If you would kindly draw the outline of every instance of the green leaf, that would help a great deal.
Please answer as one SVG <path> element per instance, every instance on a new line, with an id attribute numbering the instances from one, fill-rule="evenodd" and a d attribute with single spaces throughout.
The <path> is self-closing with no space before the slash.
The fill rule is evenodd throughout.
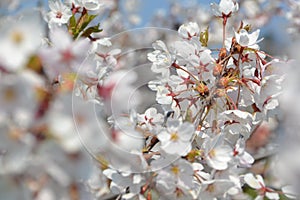
<path id="1" fill-rule="evenodd" d="M 72 31 L 70 32 L 73 34 L 73 38 L 76 39 L 80 34 L 89 24 L 97 15 L 89 15 L 86 10 L 83 10 L 83 11 L 80 17 L 76 23 L 76 20 L 74 16 L 74 19 L 70 20 L 70 26 Z M 72 17 L 73 19 L 73 16 Z"/>
<path id="2" fill-rule="evenodd" d="M 74 35 L 74 33 L 76 25 L 76 20 L 75 15 L 72 15 L 72 16 L 69 21 L 68 31 Z"/>
<path id="3" fill-rule="evenodd" d="M 102 29 L 99 29 L 100 23 L 95 26 L 90 27 L 85 30 L 82 35 L 84 37 L 88 37 L 93 33 L 97 33 L 102 31 Z"/>
<path id="4" fill-rule="evenodd" d="M 88 15 L 88 13 L 85 13 L 85 14 L 81 16 L 77 24 L 77 29 L 78 27 L 79 32 L 83 31 L 88 25 L 97 15 Z"/>
<path id="5" fill-rule="evenodd" d="M 200 33 L 200 41 L 202 46 L 207 47 L 208 45 L 209 35 L 208 28 L 210 27 L 207 27 L 206 30 Z"/>

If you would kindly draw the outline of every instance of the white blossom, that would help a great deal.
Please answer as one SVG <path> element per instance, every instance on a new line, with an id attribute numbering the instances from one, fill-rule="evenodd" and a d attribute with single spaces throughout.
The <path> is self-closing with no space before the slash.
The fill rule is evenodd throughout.
<path id="1" fill-rule="evenodd" d="M 181 25 L 178 30 L 178 33 L 184 38 L 191 38 L 191 37 L 199 35 L 199 31 L 200 31 L 198 24 L 194 22 L 189 22 L 189 23 Z"/>
<path id="2" fill-rule="evenodd" d="M 235 36 L 238 44 L 242 45 L 241 46 L 250 48 L 255 49 L 259 49 L 258 43 L 263 40 L 263 38 L 259 40 L 258 39 L 260 31 L 259 29 L 249 34 L 247 30 L 243 29 L 242 29 L 238 32 L 239 33 L 235 32 Z"/>
<path id="3" fill-rule="evenodd" d="M 278 193 L 277 193 L 271 189 L 270 189 L 266 187 L 263 179 L 261 175 L 256 175 L 254 178 L 254 175 L 250 173 L 246 174 L 244 177 L 245 182 L 250 186 L 250 187 L 262 192 L 262 195 L 259 195 L 255 198 L 258 199 L 263 198 L 263 196 L 265 196 L 270 199 L 279 199 L 279 197 Z"/>
<path id="4" fill-rule="evenodd" d="M 212 10 L 214 14 L 215 15 L 221 17 L 224 15 L 222 14 L 229 16 L 227 15 L 231 15 L 230 14 L 238 11 L 239 7 L 238 3 L 234 3 L 233 0 L 221 0 L 219 4 L 212 3 L 211 6 Z"/>
<path id="5" fill-rule="evenodd" d="M 63 24 L 67 24 L 72 14 L 70 7 L 69 7 L 65 5 L 59 0 L 50 0 L 49 3 L 49 7 L 51 11 L 47 14 L 47 18 L 49 27 L 52 28 L 54 24 L 56 24 L 60 26 Z"/>
<path id="6" fill-rule="evenodd" d="M 173 154 L 177 155 L 184 156 L 191 150 L 191 139 L 194 133 L 194 129 L 192 125 L 186 122 L 181 124 L 178 120 L 172 121 L 174 120 L 169 120 L 167 123 L 167 130 L 164 130 L 160 132 L 157 136 L 161 143 L 161 149 L 165 152 L 169 154 Z"/>
<path id="7" fill-rule="evenodd" d="M 19 19 L 13 18 L 5 20 L 5 22 L 1 24 L 0 31 L 1 35 L 0 42 L 1 43 L 0 50 L 0 64 L 8 71 L 17 71 L 24 68 L 26 63 L 31 55 L 35 53 L 42 43 L 43 32 L 43 25 L 41 21 L 38 17 L 38 13 L 34 12 L 29 14 L 27 13 L 23 13 L 24 16 Z"/>

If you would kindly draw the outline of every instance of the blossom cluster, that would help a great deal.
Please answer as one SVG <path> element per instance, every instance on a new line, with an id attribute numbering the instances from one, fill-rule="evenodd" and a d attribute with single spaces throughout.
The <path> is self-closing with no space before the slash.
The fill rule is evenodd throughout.
<path id="1" fill-rule="evenodd" d="M 71 199 L 122 199 L 126 200 L 181 199 L 262 199 L 298 198 L 295 188 L 284 180 L 274 185 L 261 173 L 256 173 L 253 167 L 261 158 L 247 148 L 247 144 L 264 124 L 278 118 L 280 97 L 283 90 L 284 74 L 282 69 L 287 63 L 270 55 L 261 49 L 260 44 L 263 40 L 258 29 L 266 23 L 273 12 L 278 9 L 279 1 L 267 3 L 252 0 L 244 1 L 223 0 L 210 4 L 211 12 L 202 12 L 202 7 L 194 8 L 198 18 L 187 13 L 183 14 L 188 21 L 178 26 L 175 37 L 158 29 L 146 29 L 147 37 L 135 35 L 136 31 L 113 35 L 125 29 L 120 21 L 126 17 L 131 25 L 140 23 L 140 19 L 135 8 L 139 1 L 133 0 L 125 2 L 126 14 L 117 13 L 119 2 L 108 0 L 49 0 L 49 11 L 42 9 L 24 13 L 20 16 L 9 16 L 1 19 L 0 30 L 0 102 L 1 106 L 0 115 L 0 197 L 4 199 L 32 199 L 36 200 Z M 155 96 L 155 103 L 146 107 L 145 91 L 137 91 L 145 83 Z M 150 52 L 148 47 L 143 58 L 129 54 L 148 42 L 153 44 Z M 173 3 L 172 15 L 184 13 L 184 9 Z M 147 81 L 141 79 L 148 75 L 138 70 L 147 70 L 151 72 Z M 167 22 L 167 26 L 174 28 L 177 21 Z M 241 8 L 247 8 L 244 15 L 239 15 Z M 164 25 L 164 19 L 154 21 Z M 147 59 L 148 65 L 140 64 Z M 157 14 L 154 19 L 163 18 Z M 160 38 L 154 42 L 154 35 Z M 246 18 L 239 22 L 241 16 Z"/>

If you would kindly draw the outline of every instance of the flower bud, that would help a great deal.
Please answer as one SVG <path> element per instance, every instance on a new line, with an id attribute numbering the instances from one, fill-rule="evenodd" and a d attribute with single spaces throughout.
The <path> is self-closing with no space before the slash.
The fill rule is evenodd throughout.
<path id="1" fill-rule="evenodd" d="M 223 68 L 221 64 L 218 63 L 218 64 L 214 66 L 213 71 L 213 75 L 216 76 L 220 76 L 222 72 Z"/>
<path id="2" fill-rule="evenodd" d="M 223 77 L 219 80 L 218 85 L 219 86 L 225 88 L 228 86 L 229 82 L 230 81 L 228 77 Z"/>
<path id="3" fill-rule="evenodd" d="M 199 83 L 201 84 L 197 84 L 196 88 L 194 89 L 199 92 L 201 96 L 204 96 L 208 94 L 209 93 L 209 89 L 208 88 L 204 83 Z"/>
<path id="4" fill-rule="evenodd" d="M 226 57 L 227 55 L 227 53 L 226 48 L 221 48 L 219 54 L 219 58 L 222 59 Z"/>

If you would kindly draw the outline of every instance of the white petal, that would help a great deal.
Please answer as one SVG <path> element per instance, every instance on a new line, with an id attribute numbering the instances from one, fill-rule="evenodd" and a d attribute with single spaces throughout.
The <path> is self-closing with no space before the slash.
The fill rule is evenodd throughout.
<path id="1" fill-rule="evenodd" d="M 266 197 L 268 197 L 270 199 L 275 199 L 275 200 L 279 199 L 279 194 L 275 192 L 266 192 Z"/>
<path id="2" fill-rule="evenodd" d="M 282 188 L 282 192 L 284 193 L 284 195 L 291 199 L 296 199 L 299 194 L 297 194 L 296 189 L 291 186 L 287 185 L 289 186 L 285 186 Z"/>
<path id="3" fill-rule="evenodd" d="M 255 189 L 260 189 L 261 187 L 260 183 L 258 181 L 254 176 L 253 174 L 249 173 L 245 175 L 244 178 L 245 182 L 251 187 Z"/>

